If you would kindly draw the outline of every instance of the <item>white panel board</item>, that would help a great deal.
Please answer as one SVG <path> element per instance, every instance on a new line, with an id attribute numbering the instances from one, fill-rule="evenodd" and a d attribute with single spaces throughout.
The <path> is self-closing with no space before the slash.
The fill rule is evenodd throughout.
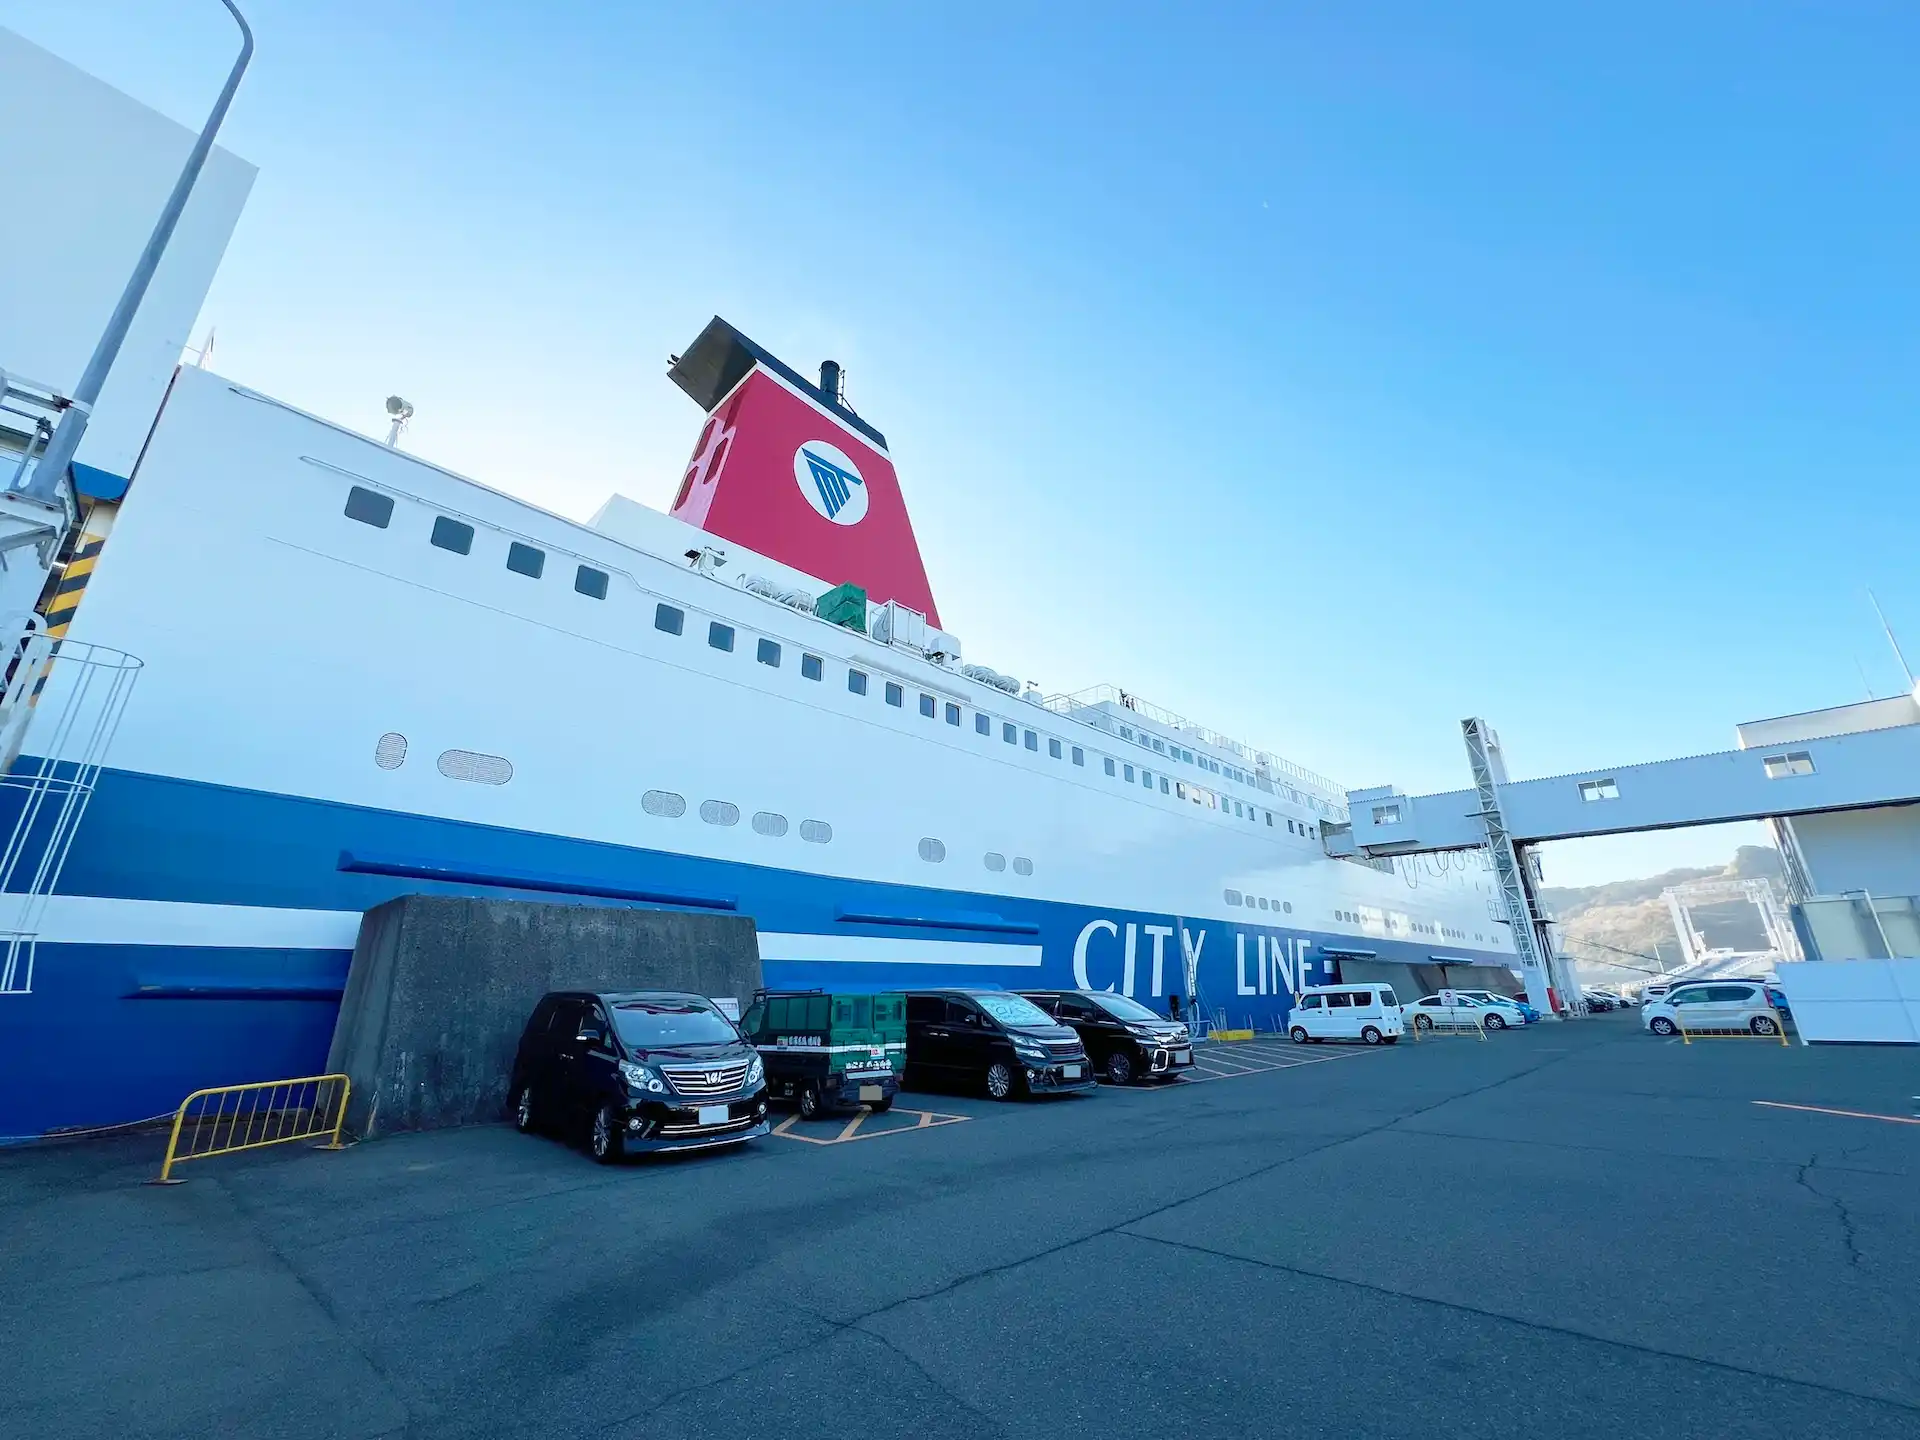
<path id="1" fill-rule="evenodd" d="M 1785 963 L 1777 967 L 1778 982 L 1787 997 L 1795 1025 L 1804 1042 L 1856 1042 L 1920 1044 L 1920 959 Z"/>
<path id="2" fill-rule="evenodd" d="M 0 246 L 0 368 L 69 393 L 76 384 L 191 148 L 195 133 L 4 28 L 0 28 L 0 136 L 6 137 L 8 188 L 13 205 Z M 101 395 L 78 459 L 117 474 L 128 475 L 146 437 L 257 173 L 253 165 L 217 147 L 204 171 Z"/>

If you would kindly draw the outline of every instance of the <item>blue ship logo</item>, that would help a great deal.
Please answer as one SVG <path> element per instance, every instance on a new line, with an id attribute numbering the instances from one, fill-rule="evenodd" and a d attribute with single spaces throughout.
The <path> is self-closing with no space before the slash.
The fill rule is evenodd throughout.
<path id="1" fill-rule="evenodd" d="M 795 457 L 795 478 L 812 507 L 828 521 L 849 527 L 864 518 L 868 507 L 868 493 L 864 480 L 852 459 L 836 447 L 824 441 L 811 441 L 800 446 Z"/>

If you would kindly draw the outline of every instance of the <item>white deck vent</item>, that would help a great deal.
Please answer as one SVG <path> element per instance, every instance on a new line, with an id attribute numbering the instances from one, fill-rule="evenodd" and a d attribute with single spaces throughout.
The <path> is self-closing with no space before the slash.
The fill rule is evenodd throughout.
<path id="1" fill-rule="evenodd" d="M 451 749 L 441 753 L 436 763 L 440 773 L 448 778 L 464 782 L 492 785 L 503 785 L 512 779 L 513 768 L 510 762 L 503 757 L 457 749 Z"/>

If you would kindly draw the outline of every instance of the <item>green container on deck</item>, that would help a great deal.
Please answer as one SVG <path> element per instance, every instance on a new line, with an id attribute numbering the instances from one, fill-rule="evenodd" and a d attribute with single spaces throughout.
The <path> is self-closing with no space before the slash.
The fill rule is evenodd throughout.
<path id="1" fill-rule="evenodd" d="M 867 591 L 855 584 L 848 583 L 837 586 L 819 598 L 815 605 L 816 614 L 829 622 L 846 627 L 862 634 L 866 633 Z"/>

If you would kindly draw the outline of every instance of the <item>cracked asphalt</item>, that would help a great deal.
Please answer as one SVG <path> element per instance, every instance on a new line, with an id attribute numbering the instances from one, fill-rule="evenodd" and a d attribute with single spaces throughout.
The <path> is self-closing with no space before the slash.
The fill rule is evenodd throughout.
<path id="1" fill-rule="evenodd" d="M 1755 1106 L 1756 1099 L 1911 1116 L 1920 1073 L 1914 1052 L 1655 1041 L 1629 1015 L 1374 1051 L 1312 1050 L 1316 1063 L 1216 1082 L 1005 1106 L 966 1097 L 902 1097 L 972 1121 L 829 1147 L 767 1139 L 744 1151 L 602 1170 L 566 1146 L 489 1127 L 389 1139 L 328 1155 L 290 1147 L 186 1167 L 184 1186 L 148 1188 L 160 1147 L 152 1136 L 0 1153 L 0 1333 L 8 1338 L 0 1434 L 36 1437 L 713 1436 L 953 1437 L 1474 1436 L 1920 1436 L 1920 1126 Z"/>

